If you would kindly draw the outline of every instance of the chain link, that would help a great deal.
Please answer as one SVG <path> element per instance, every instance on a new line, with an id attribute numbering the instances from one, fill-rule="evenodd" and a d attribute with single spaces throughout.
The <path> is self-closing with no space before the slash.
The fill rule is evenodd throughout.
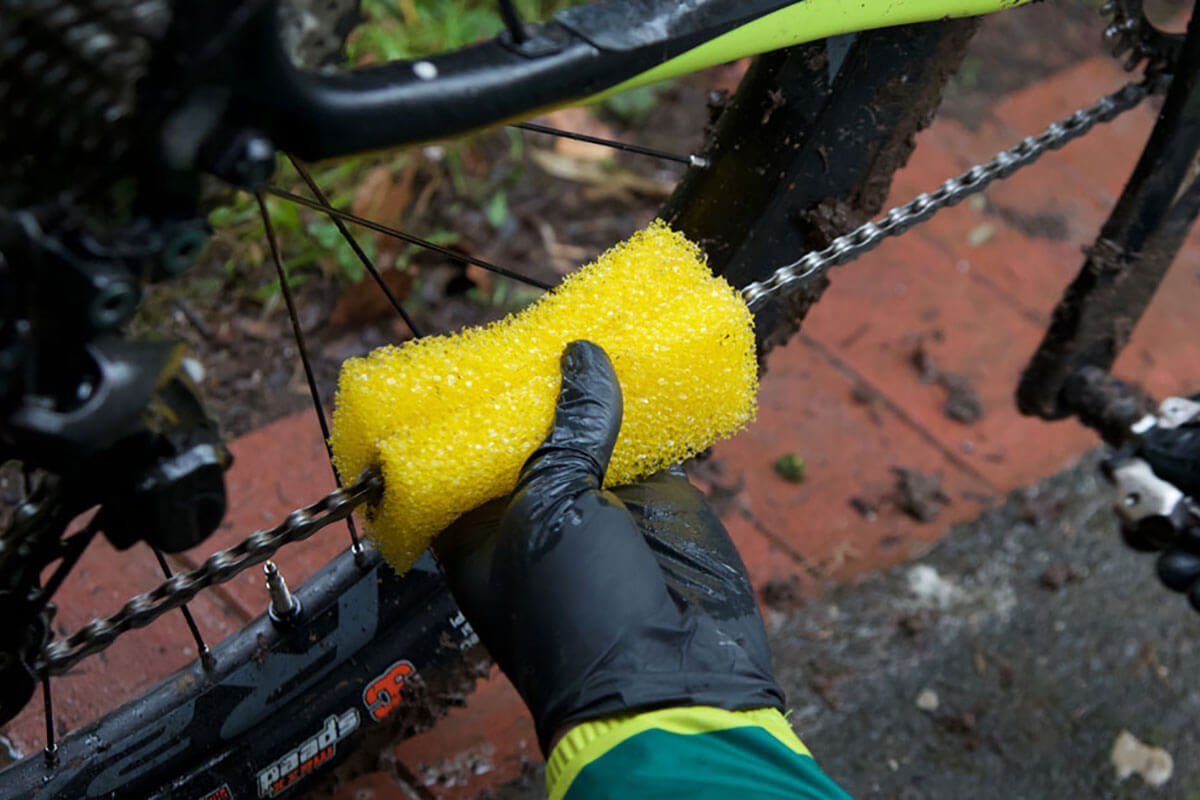
<path id="1" fill-rule="evenodd" d="M 796 261 L 778 268 L 769 278 L 749 284 L 742 289 L 743 298 L 752 311 L 758 310 L 772 297 L 788 295 L 797 291 L 810 279 L 819 276 L 832 267 L 846 264 L 873 249 L 886 238 L 897 236 L 932 217 L 936 212 L 981 191 L 995 180 L 1005 178 L 1033 162 L 1047 149 L 1056 149 L 1088 132 L 1096 123 L 1110 121 L 1120 114 L 1135 107 L 1150 91 L 1144 83 L 1130 83 L 1087 108 L 1078 110 L 1065 119 L 1051 124 L 1040 135 L 1027 137 L 1012 148 L 999 152 L 988 162 L 973 166 L 959 176 L 946 180 L 936 191 L 919 195 L 903 205 L 892 208 L 885 215 L 835 239 L 823 250 L 809 252 Z"/>
<path id="2" fill-rule="evenodd" d="M 281 524 L 272 529 L 257 531 L 235 546 L 214 553 L 200 566 L 188 572 L 176 574 L 151 591 L 135 596 L 113 615 L 95 619 L 67 638 L 53 641 L 46 646 L 34 668 L 41 674 L 63 674 L 82 659 L 105 648 L 126 631 L 146 626 L 162 615 L 183 605 L 205 588 L 229 581 L 244 570 L 267 560 L 283 545 L 305 540 L 321 529 L 348 516 L 361 504 L 378 502 L 382 491 L 382 478 L 378 470 L 367 470 L 353 485 L 338 489 L 311 505 L 291 512 Z"/>

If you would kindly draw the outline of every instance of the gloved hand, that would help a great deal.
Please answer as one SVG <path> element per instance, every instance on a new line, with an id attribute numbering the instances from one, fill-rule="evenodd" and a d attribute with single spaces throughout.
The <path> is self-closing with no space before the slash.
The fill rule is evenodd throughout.
<path id="1" fill-rule="evenodd" d="M 463 517 L 438 537 L 434 547 L 460 608 L 530 708 L 543 752 L 548 754 L 557 735 L 576 722 L 633 710 L 698 705 L 737 710 L 783 706 L 784 697 L 773 676 L 764 627 L 745 567 L 718 518 L 679 471 L 661 472 L 644 482 L 606 492 L 601 487 L 622 419 L 622 398 L 616 376 L 603 349 L 582 340 L 568 345 L 562 356 L 562 387 L 551 432 L 524 465 L 513 497 L 484 505 Z"/>

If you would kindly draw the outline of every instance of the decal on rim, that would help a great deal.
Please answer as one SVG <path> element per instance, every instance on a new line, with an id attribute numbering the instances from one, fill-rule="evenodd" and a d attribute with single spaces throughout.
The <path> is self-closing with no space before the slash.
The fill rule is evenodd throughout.
<path id="1" fill-rule="evenodd" d="M 202 796 L 199 800 L 232 800 L 233 796 L 227 784 L 224 784 Z"/>
<path id="2" fill-rule="evenodd" d="M 380 722 L 402 702 L 401 690 L 407 679 L 416 673 L 414 665 L 407 660 L 401 660 L 392 664 L 386 671 L 375 678 L 364 688 L 362 698 L 365 706 L 373 719 Z"/>
<path id="3" fill-rule="evenodd" d="M 339 715 L 329 715 L 318 732 L 307 738 L 257 773 L 258 794 L 260 798 L 273 798 L 286 790 L 331 759 L 335 753 L 337 743 L 352 734 L 359 726 L 359 714 L 357 708 L 351 708 Z"/>
<path id="4" fill-rule="evenodd" d="M 459 648 L 465 650 L 473 646 L 479 642 L 479 638 L 460 610 L 455 616 L 451 618 L 450 623 L 459 633 L 463 637 L 463 641 L 460 643 Z"/>

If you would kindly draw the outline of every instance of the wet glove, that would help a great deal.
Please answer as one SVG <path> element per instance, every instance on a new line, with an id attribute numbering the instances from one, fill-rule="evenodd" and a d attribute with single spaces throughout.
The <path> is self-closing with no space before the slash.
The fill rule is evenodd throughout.
<path id="1" fill-rule="evenodd" d="M 597 345 L 581 341 L 569 344 L 561 359 L 562 383 L 553 426 L 547 438 L 524 464 L 514 495 L 469 512 L 437 538 L 434 548 L 461 609 L 530 709 L 543 753 L 548 753 L 555 737 L 573 723 L 629 711 L 680 706 L 713 706 L 730 710 L 783 707 L 784 697 L 773 676 L 763 623 L 745 567 L 720 521 L 679 471 L 662 471 L 644 482 L 607 492 L 601 485 L 621 425 L 621 390 L 608 357 Z"/>

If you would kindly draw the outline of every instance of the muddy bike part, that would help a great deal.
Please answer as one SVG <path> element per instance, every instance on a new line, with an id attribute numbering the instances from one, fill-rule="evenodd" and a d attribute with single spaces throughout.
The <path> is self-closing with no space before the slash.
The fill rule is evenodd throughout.
<path id="1" fill-rule="evenodd" d="M 1130 178 L 1078 274 L 1053 312 L 1050 326 L 1022 376 L 1016 395 L 1021 412 L 1050 420 L 1080 413 L 1079 398 L 1071 389 L 1073 377 L 1088 367 L 1108 371 L 1121 351 L 1182 244 L 1200 208 L 1200 185 L 1195 167 L 1200 142 L 1200 21 L 1193 15 L 1168 94 L 1150 138 Z"/>
<path id="2" fill-rule="evenodd" d="M 778 96 L 773 95 L 769 97 L 769 106 L 778 107 L 779 101 Z M 845 42 L 842 42 L 842 46 L 839 55 L 845 55 Z M 768 116 L 770 112 L 770 108 L 765 107 Z M 833 53 L 833 48 L 829 48 L 831 56 Z M 828 227 L 826 231 L 822 231 L 822 233 L 827 235 Z M 897 162 L 893 161 L 892 166 Z M 835 59 L 830 58 L 830 62 Z M 888 163 L 885 159 L 883 163 Z"/>
<path id="3" fill-rule="evenodd" d="M 864 2 L 850 8 L 837 0 L 693 0 L 683 4 L 669 0 L 644 1 L 633 14 L 621 3 L 590 3 L 566 9 L 544 24 L 524 26 L 526 37 L 518 44 L 507 30 L 492 41 L 444 55 L 329 75 L 297 71 L 278 44 L 277 25 L 271 8 L 254 13 L 226 44 L 228 52 L 205 67 L 231 94 L 205 106 L 209 128 L 192 162 L 243 185 L 257 170 L 237 170 L 238 163 L 245 163 L 246 131 L 256 131 L 267 143 L 306 160 L 322 159 L 459 134 L 557 106 L 572 104 L 738 58 L 832 35 L 908 23 L 974 15 L 1012 6 L 1011 0 L 903 0 L 891 3 Z M 223 0 L 179 22 L 193 39 L 211 15 L 218 17 L 237 0 Z M 221 78 L 235 64 L 241 79 L 234 84 Z"/>
<path id="4" fill-rule="evenodd" d="M 340 629 L 322 609 L 338 607 L 350 579 L 314 580 L 297 591 L 304 612 L 291 631 L 306 631 L 308 638 L 259 621 L 211 650 L 215 667 L 207 673 L 200 664 L 191 665 L 142 699 L 59 741 L 57 768 L 51 769 L 36 755 L 0 774 L 0 785 L 13 786 L 19 796 L 50 779 L 57 795 L 86 794 L 91 785 L 147 796 L 169 791 L 228 787 L 257 792 L 259 774 L 269 753 L 286 753 L 288 742 L 321 730 L 330 716 L 353 708 L 366 715 L 363 694 L 379 674 L 363 677 L 379 665 L 371 659 L 381 653 L 402 661 L 409 654 L 414 686 L 446 684 L 453 691 L 405 694 L 395 731 L 375 726 L 339 747 L 328 763 L 345 757 L 364 738 L 386 739 L 404 735 L 425 724 L 472 679 L 472 667 L 464 661 L 458 648 L 472 640 L 461 619 L 445 612 L 451 602 L 444 589 L 408 618 L 379 625 L 374 638 L 346 645 L 337 642 Z M 946 60 L 940 75 L 951 73 L 965 37 L 961 23 L 879 31 L 842 40 L 829 49 L 823 42 L 773 56 L 773 62 L 752 69 L 757 78 L 721 115 L 727 120 L 743 114 L 760 121 L 768 107 L 779 111 L 777 98 L 786 91 L 788 110 L 807 109 L 814 144 L 833 140 L 834 110 L 862 105 L 846 94 L 866 86 L 876 102 L 900 111 L 917 99 L 931 113 L 938 93 L 917 80 L 899 85 L 912 94 L 892 100 L 858 68 L 876 48 L 908 66 L 925 64 L 933 53 Z M 880 186 L 904 156 L 885 157 L 891 147 L 902 147 L 925 114 L 897 115 L 893 129 L 876 129 L 873 137 L 860 143 L 861 155 L 846 152 L 847 163 L 854 164 L 826 194 L 813 194 L 812 204 L 840 197 L 846 205 L 861 201 L 862 185 Z M 226 694 L 241 695 L 251 662 L 281 680 L 296 680 L 306 688 L 265 698 L 245 712 L 245 726 L 234 733 L 216 721 L 238 706 L 210 705 Z M 386 574 L 372 553 L 367 567 L 357 567 L 348 552 L 321 574 Z M 136 720 L 144 719 L 151 699 L 155 716 L 172 720 L 172 727 L 139 738 Z M 437 580 L 428 572 L 403 578 L 381 598 L 404 593 L 407 582 Z M 761 183 L 762 193 L 776 197 L 792 182 Z M 187 739 L 187 750 L 164 749 L 165 737 Z M 686 208 L 687 187 L 681 187 L 672 207 Z M 419 643 L 430 633 L 437 633 L 438 646 L 430 650 Z M 718 165 L 727 153 L 745 151 L 716 147 L 713 160 Z M 770 163 L 772 147 L 759 154 L 763 164 Z M 330 694 L 328 685 L 356 687 Z M 766 199 L 753 201 L 763 208 L 771 203 Z M 181 693 L 180 686 L 194 687 L 194 692 Z M 846 59 L 848 44 L 857 55 Z M 799 165 L 787 168 L 801 176 Z M 693 224 L 692 235 L 704 228 Z"/>

